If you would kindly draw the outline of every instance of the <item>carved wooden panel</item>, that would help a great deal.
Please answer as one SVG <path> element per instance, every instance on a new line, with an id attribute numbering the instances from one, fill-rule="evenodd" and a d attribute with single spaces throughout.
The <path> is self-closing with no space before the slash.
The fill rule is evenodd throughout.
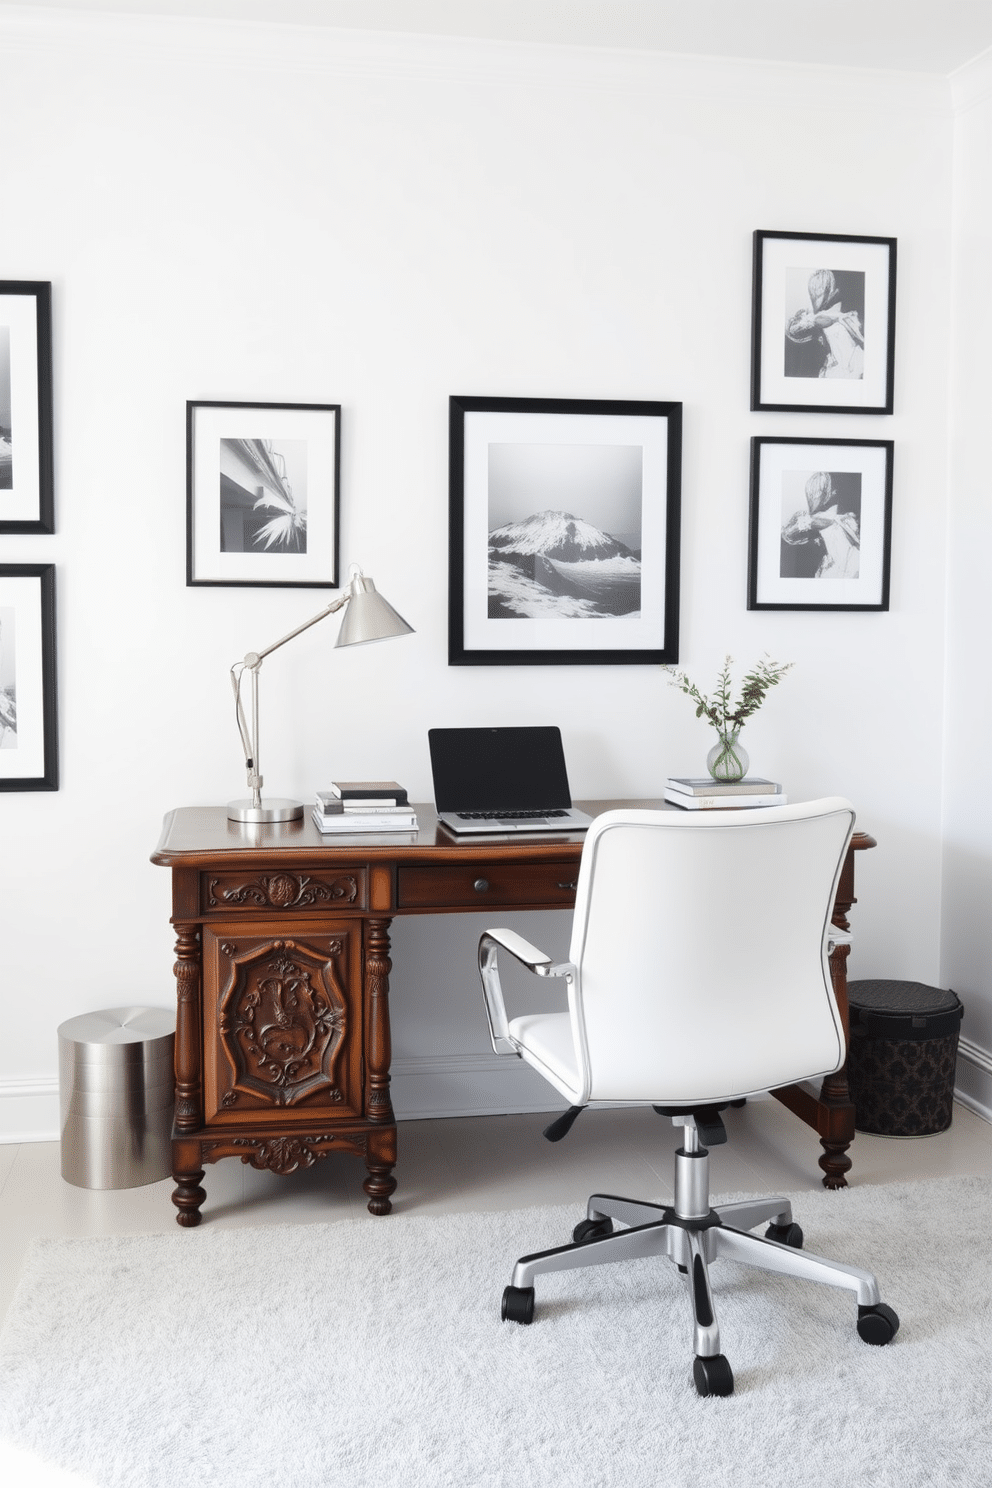
<path id="1" fill-rule="evenodd" d="M 321 871 L 308 873 L 279 870 L 243 873 L 202 874 L 201 879 L 202 906 L 205 913 L 220 911 L 281 912 L 291 913 L 364 908 L 367 902 L 367 870 L 360 868 L 347 871 Z"/>
<path id="2" fill-rule="evenodd" d="M 204 929 L 204 965 L 205 1115 L 208 1123 L 220 1119 L 235 1122 L 259 1112 L 312 1119 L 320 1109 L 344 1116 L 360 1114 L 362 1103 L 361 1070 L 362 1028 L 361 967 L 361 922 L 343 920 L 319 935 L 301 926 L 302 934 L 282 938 L 268 921 L 247 934 L 243 925 Z"/>
<path id="3" fill-rule="evenodd" d="M 322 1133 L 288 1136 L 261 1136 L 248 1138 L 234 1135 L 204 1142 L 202 1146 L 204 1161 L 214 1161 L 223 1156 L 238 1156 L 244 1164 L 282 1174 L 286 1174 L 312 1166 L 318 1161 L 334 1152 L 351 1152 L 364 1157 L 368 1140 L 361 1134 L 326 1132 Z"/>

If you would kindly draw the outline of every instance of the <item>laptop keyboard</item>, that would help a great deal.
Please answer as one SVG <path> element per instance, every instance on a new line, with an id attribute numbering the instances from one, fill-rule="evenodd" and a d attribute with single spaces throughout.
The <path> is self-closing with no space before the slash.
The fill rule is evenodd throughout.
<path id="1" fill-rule="evenodd" d="M 547 811 L 538 810 L 495 812 L 474 811 L 456 813 L 460 820 L 505 821 L 532 820 L 567 816 L 568 812 L 563 809 L 552 809 Z"/>

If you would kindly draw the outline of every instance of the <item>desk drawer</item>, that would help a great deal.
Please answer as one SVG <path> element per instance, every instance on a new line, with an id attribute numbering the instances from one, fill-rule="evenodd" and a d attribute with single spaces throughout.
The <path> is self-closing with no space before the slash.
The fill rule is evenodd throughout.
<path id="1" fill-rule="evenodd" d="M 398 908 L 403 909 L 484 908 L 488 906 L 572 906 L 579 864 L 577 860 L 534 864 L 492 863 L 407 867 L 400 867 L 398 874 Z"/>

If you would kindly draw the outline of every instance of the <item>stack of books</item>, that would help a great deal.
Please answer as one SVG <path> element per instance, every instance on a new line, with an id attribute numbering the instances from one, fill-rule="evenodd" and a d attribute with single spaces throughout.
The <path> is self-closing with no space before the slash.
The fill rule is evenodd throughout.
<path id="1" fill-rule="evenodd" d="M 412 831 L 418 828 L 417 816 L 408 801 L 407 791 L 395 781 L 334 781 L 328 790 L 317 792 L 312 814 L 315 825 L 322 834 Z"/>
<path id="2" fill-rule="evenodd" d="M 709 778 L 668 777 L 664 798 L 668 802 L 689 810 L 748 808 L 782 805 L 787 804 L 787 797 L 780 784 L 758 777 L 749 776 L 735 782 L 722 782 Z"/>

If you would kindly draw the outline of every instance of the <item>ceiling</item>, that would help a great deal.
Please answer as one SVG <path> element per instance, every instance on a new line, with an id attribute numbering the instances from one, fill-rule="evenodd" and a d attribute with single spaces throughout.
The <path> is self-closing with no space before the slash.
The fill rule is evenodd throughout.
<path id="1" fill-rule="evenodd" d="M 562 43 L 791 62 L 868 67 L 946 75 L 992 47 L 992 0 L 27 0 L 31 6 L 82 11 L 183 16 L 358 28 L 376 31 L 483 38 L 516 42 Z"/>

